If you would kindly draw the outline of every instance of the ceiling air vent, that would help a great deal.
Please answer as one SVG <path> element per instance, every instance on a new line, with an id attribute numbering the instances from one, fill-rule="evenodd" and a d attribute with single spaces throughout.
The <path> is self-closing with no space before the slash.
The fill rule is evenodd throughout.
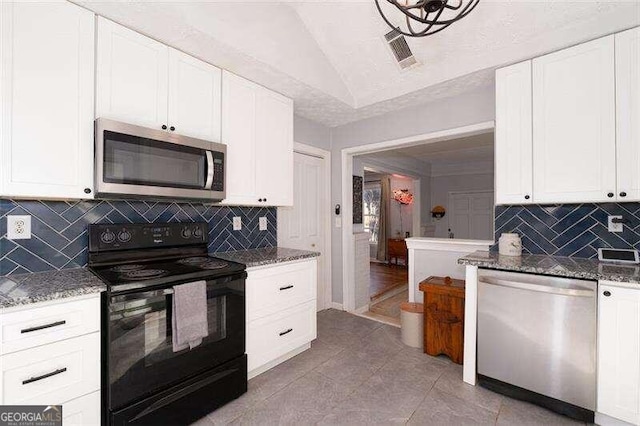
<path id="1" fill-rule="evenodd" d="M 396 30 L 393 30 L 385 34 L 385 39 L 391 50 L 401 69 L 407 69 L 419 63 L 414 56 L 404 36 Z"/>

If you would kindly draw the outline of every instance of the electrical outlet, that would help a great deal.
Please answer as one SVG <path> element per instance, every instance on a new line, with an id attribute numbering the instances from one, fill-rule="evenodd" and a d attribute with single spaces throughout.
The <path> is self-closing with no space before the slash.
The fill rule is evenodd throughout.
<path id="1" fill-rule="evenodd" d="M 242 228 L 242 222 L 241 217 L 235 216 L 237 217 L 233 217 L 233 230 L 236 231 L 241 230 Z"/>
<path id="2" fill-rule="evenodd" d="M 623 232 L 623 223 L 615 223 L 614 224 L 613 219 L 623 219 L 623 215 L 612 215 L 608 216 L 608 231 L 610 232 L 619 233 Z"/>
<path id="3" fill-rule="evenodd" d="M 265 217 L 260 217 L 259 220 L 259 230 L 262 231 L 266 231 L 267 229 L 267 218 Z"/>
<path id="4" fill-rule="evenodd" d="M 7 215 L 7 237 L 9 240 L 26 239 L 31 239 L 31 216 L 27 215 Z"/>

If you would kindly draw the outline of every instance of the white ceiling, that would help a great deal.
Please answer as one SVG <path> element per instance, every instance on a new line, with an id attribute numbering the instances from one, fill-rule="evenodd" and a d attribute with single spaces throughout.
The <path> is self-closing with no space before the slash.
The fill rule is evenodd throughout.
<path id="1" fill-rule="evenodd" d="M 581 0 L 577 1 L 549 0 L 526 1 L 514 0 L 507 1 L 483 0 L 470 15 L 434 36 L 408 39 L 409 44 L 421 65 L 401 72 L 382 37 L 389 29 L 379 16 L 373 0 L 225 1 L 152 1 L 113 0 L 109 1 L 73 0 L 97 13 L 214 64 L 264 85 L 294 99 L 296 114 L 330 126 L 334 126 L 455 95 L 468 90 L 493 84 L 493 68 L 518 61 L 640 24 L 640 2 L 636 0 L 614 1 Z"/>

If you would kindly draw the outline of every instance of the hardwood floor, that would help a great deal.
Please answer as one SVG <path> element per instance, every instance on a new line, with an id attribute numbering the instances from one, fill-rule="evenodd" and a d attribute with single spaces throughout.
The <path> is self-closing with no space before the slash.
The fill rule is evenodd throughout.
<path id="1" fill-rule="evenodd" d="M 370 265 L 370 277 L 369 294 L 371 300 L 378 298 L 385 293 L 408 283 L 408 269 L 403 266 L 391 266 L 380 263 L 372 262 Z"/>

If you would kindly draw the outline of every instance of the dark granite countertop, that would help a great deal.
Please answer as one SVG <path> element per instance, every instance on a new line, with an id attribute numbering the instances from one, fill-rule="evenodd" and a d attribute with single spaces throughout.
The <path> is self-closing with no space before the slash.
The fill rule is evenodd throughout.
<path id="1" fill-rule="evenodd" d="M 592 280 L 605 280 L 635 284 L 640 284 L 640 265 L 624 265 L 600 262 L 596 259 L 588 259 L 541 255 L 524 254 L 520 257 L 502 256 L 494 252 L 478 251 L 457 260 L 459 264 L 477 266 L 481 268 L 556 276 Z"/>
<path id="2" fill-rule="evenodd" d="M 87 269 L 83 268 L 15 275 L 0 277 L 0 308 L 6 308 L 32 304 L 39 302 L 61 299 L 99 292 L 106 290 L 104 283 Z"/>
<path id="3" fill-rule="evenodd" d="M 247 268 L 287 262 L 320 256 L 320 253 L 316 252 L 278 247 L 272 248 L 263 248 L 228 252 L 212 253 L 213 256 L 223 259 L 244 264 Z"/>

